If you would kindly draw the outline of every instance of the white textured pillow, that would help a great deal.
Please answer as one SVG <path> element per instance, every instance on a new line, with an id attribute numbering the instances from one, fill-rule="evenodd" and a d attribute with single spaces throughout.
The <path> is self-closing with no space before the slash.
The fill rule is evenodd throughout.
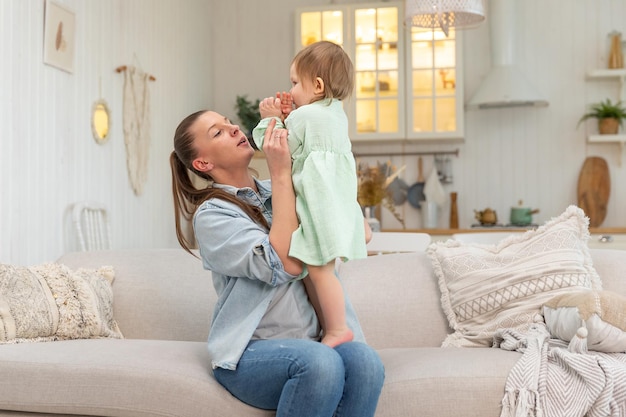
<path id="1" fill-rule="evenodd" d="M 519 331 L 526 331 L 531 323 L 544 321 L 541 315 L 543 304 L 557 295 L 581 289 L 601 289 L 601 281 L 593 266 L 587 245 L 589 220 L 581 209 L 571 205 L 564 213 L 534 230 L 505 238 L 496 245 L 466 244 L 451 240 L 431 244 L 427 250 L 440 287 L 442 307 L 454 332 L 444 340 L 443 346 L 458 346 L 463 347 L 492 346 L 494 331 L 503 328 L 513 328 Z"/>
<path id="2" fill-rule="evenodd" d="M 46 264 L 29 268 L 24 267 L 0 264 L 0 343 L 15 343 L 33 341 L 49 341 L 69 339 L 109 337 L 114 338 L 123 338 L 113 315 L 111 284 L 114 278 L 113 267 L 103 267 L 96 270 L 90 269 L 80 269 L 73 271 L 61 264 Z"/>
<path id="3" fill-rule="evenodd" d="M 543 308 L 544 317 L 548 329 L 553 337 L 570 342 L 580 327 L 587 328 L 587 349 L 604 352 L 626 352 L 626 297 L 610 291 L 583 290 L 558 296 L 548 301 Z"/>

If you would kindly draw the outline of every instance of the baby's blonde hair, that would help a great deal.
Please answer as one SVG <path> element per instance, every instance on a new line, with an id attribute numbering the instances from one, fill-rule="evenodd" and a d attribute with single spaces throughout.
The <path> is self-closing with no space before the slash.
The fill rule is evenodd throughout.
<path id="1" fill-rule="evenodd" d="M 351 95 L 354 88 L 354 68 L 352 62 L 341 46 L 328 41 L 319 41 L 308 46 L 301 50 L 294 58 L 292 62 L 296 73 L 301 80 L 306 80 L 314 82 L 317 77 L 321 78 L 324 82 L 324 94 L 323 99 L 334 98 L 341 100 L 347 98 Z"/>

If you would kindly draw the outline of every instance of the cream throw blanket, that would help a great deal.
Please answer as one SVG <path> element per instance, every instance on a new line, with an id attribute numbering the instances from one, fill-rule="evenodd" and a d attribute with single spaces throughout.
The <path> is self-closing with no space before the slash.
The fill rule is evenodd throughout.
<path id="1" fill-rule="evenodd" d="M 523 352 L 522 356 L 508 375 L 502 406 L 501 417 L 626 417 L 626 354 L 618 353 L 586 352 L 586 341 L 577 335 L 569 344 L 557 339 L 550 339 L 550 334 L 543 323 L 532 325 L 528 332 L 523 334 L 513 329 L 498 330 L 494 338 L 494 347 Z"/>
<path id="2" fill-rule="evenodd" d="M 129 66 L 124 73 L 123 108 L 123 127 L 127 156 L 127 166 L 130 183 L 136 195 L 140 195 L 147 178 L 148 161 L 150 141 L 150 101 L 148 85 L 150 75 L 135 67 Z"/>

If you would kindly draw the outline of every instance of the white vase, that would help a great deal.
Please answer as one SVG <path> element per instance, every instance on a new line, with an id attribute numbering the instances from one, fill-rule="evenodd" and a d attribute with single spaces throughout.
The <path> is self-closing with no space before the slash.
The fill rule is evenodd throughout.
<path id="1" fill-rule="evenodd" d="M 381 227 L 380 222 L 375 216 L 375 206 L 367 206 L 363 208 L 364 214 L 364 216 L 370 227 L 373 233 L 374 232 L 379 232 L 381 231 Z"/>

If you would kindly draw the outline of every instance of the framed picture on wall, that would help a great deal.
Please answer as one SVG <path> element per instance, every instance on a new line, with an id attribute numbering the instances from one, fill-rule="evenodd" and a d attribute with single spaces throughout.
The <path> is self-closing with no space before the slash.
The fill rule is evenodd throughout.
<path id="1" fill-rule="evenodd" d="M 44 40 L 43 57 L 44 63 L 53 66 L 70 73 L 73 73 L 74 63 L 75 27 L 75 16 L 73 12 L 66 7 L 52 0 L 46 0 L 45 5 L 44 34 Z"/>

